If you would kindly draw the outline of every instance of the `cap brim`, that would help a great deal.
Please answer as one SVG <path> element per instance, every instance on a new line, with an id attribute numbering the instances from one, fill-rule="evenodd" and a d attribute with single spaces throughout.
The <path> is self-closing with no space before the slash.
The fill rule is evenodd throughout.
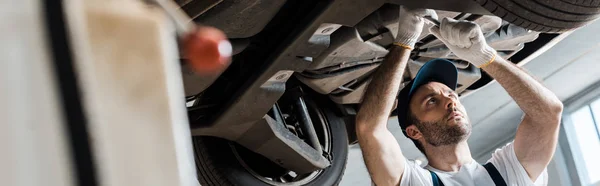
<path id="1" fill-rule="evenodd" d="M 448 60 L 444 59 L 434 59 L 424 64 L 422 67 L 421 67 L 413 81 L 412 85 L 408 94 L 408 96 L 412 96 L 413 93 L 422 85 L 428 83 L 432 81 L 438 82 L 444 84 L 453 90 L 456 90 L 457 84 L 457 79 L 458 73 L 456 68 L 453 63 Z"/>

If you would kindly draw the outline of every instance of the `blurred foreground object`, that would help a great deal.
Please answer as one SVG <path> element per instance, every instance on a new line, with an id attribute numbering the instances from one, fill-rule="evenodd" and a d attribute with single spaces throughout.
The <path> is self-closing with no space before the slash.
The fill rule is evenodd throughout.
<path id="1" fill-rule="evenodd" d="M 183 54 L 190 64 L 193 70 L 200 76 L 217 76 L 223 72 L 229 65 L 232 52 L 232 47 L 225 34 L 220 30 L 213 27 L 195 25 L 191 18 L 184 13 L 174 1 L 168 0 L 151 0 L 148 2 L 153 3 L 162 9 L 168 16 L 172 20 L 177 33 L 181 39 Z"/>
<path id="2" fill-rule="evenodd" d="M 97 186 L 118 185 L 128 186 L 151 185 L 193 186 L 198 185 L 192 150 L 191 136 L 184 105 L 181 77 L 181 68 L 175 35 L 174 25 L 165 12 L 155 6 L 150 6 L 140 1 L 114 0 L 109 1 L 93 0 L 71 0 L 64 3 L 65 24 L 68 30 L 67 35 L 73 60 L 60 62 L 71 62 L 74 68 L 75 84 L 80 91 L 80 100 L 83 120 L 88 130 L 89 145 L 92 153 L 91 163 L 96 166 L 96 174 L 98 178 Z"/>
<path id="3" fill-rule="evenodd" d="M 230 65 L 230 57 L 232 52 L 232 48 L 225 35 L 222 31 L 212 27 L 200 26 L 197 31 L 191 33 L 184 37 L 182 41 L 184 48 L 183 48 L 185 56 L 195 72 L 202 75 L 220 74 Z"/>

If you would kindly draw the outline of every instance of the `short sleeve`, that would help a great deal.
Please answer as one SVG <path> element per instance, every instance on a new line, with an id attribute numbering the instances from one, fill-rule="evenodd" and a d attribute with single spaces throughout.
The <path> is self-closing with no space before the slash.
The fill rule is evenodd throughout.
<path id="1" fill-rule="evenodd" d="M 403 174 L 401 179 L 400 186 L 426 186 L 433 185 L 431 176 L 428 170 L 425 169 L 416 164 L 414 161 L 406 160 L 405 158 L 405 166 Z"/>
<path id="2" fill-rule="evenodd" d="M 532 182 L 524 168 L 518 160 L 515 153 L 513 144 L 512 142 L 499 149 L 498 149 L 492 154 L 492 158 L 487 161 L 490 162 L 495 166 L 502 177 L 508 185 L 548 185 L 548 174 L 546 169 L 542 172 L 535 182 Z"/>

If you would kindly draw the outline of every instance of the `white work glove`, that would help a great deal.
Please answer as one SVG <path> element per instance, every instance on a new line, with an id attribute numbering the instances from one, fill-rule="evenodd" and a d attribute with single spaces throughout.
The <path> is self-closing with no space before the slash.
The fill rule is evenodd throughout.
<path id="1" fill-rule="evenodd" d="M 485 38 L 480 27 L 476 23 L 469 21 L 458 21 L 451 18 L 444 18 L 441 22 L 439 27 L 431 27 L 430 32 L 443 42 L 456 56 L 471 63 L 477 67 L 480 68 L 492 62 L 495 58 L 497 54 L 495 50 L 486 43 Z"/>
<path id="2" fill-rule="evenodd" d="M 399 17 L 399 23 L 398 32 L 394 44 L 407 48 L 413 49 L 415 44 L 418 40 L 421 33 L 423 29 L 424 23 L 424 16 L 430 16 L 437 19 L 437 15 L 435 11 L 430 9 L 409 9 L 403 6 L 400 6 Z"/>

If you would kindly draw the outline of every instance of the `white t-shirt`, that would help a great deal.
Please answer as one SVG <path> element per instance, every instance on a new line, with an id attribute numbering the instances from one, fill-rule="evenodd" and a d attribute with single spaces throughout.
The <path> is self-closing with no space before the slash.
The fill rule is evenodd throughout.
<path id="1" fill-rule="evenodd" d="M 400 186 L 416 186 L 433 185 L 431 174 L 427 169 L 434 171 L 445 186 L 473 186 L 488 185 L 493 186 L 494 183 L 485 168 L 474 160 L 469 163 L 464 165 L 456 172 L 445 172 L 429 166 L 422 168 L 414 162 L 406 160 L 404 172 L 402 177 Z M 532 182 L 525 170 L 518 160 L 514 151 L 513 143 L 510 143 L 500 149 L 498 149 L 493 153 L 492 158 L 487 161 L 492 163 L 497 169 L 508 186 L 515 185 L 521 186 L 524 185 L 547 185 L 548 181 L 547 169 L 545 169 L 535 182 Z"/>

